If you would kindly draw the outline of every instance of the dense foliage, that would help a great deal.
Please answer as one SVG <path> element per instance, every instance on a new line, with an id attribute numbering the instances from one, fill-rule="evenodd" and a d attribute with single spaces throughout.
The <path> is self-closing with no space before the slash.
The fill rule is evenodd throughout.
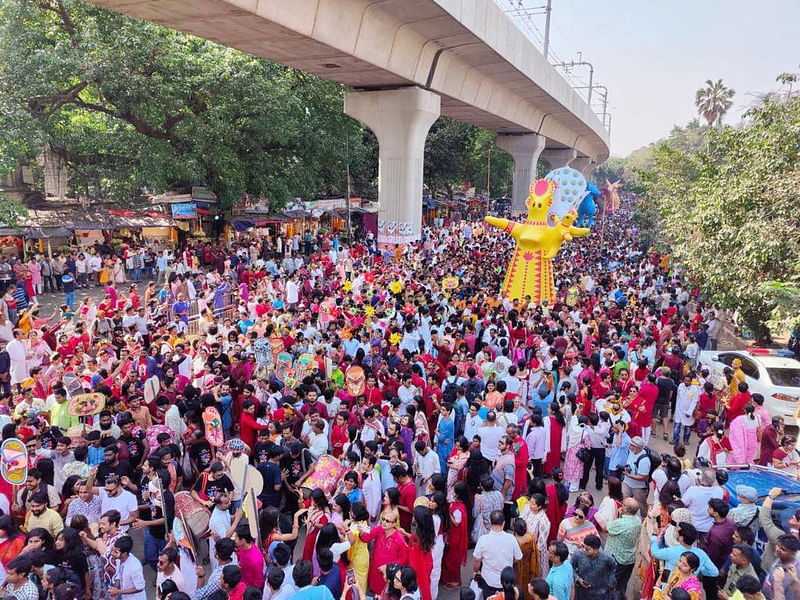
<path id="1" fill-rule="evenodd" d="M 33 163 L 46 144 L 66 160 L 72 189 L 84 194 L 120 200 L 139 194 L 143 188 L 153 192 L 205 184 L 216 192 L 228 208 L 245 193 L 267 196 L 276 207 L 297 196 L 308 199 L 320 194 L 344 194 L 347 188 L 346 174 L 349 163 L 352 193 L 375 197 L 378 155 L 376 137 L 359 123 L 342 114 L 344 87 L 207 41 L 102 10 L 76 0 L 8 0 L 0 10 L 0 174 L 23 162 Z M 510 157 L 495 149 L 492 134 L 478 128 L 443 118 L 436 122 L 428 139 L 425 176 L 431 191 L 449 193 L 466 181 L 482 182 L 478 189 L 486 189 L 488 154 L 492 147 L 492 191 L 506 194 L 511 178 Z"/>
<path id="2" fill-rule="evenodd" d="M 348 159 L 354 180 L 369 185 L 376 175 L 376 163 L 366 160 L 375 150 L 362 126 L 342 113 L 343 87 L 209 42 L 89 6 L 77 0 L 6 1 L 0 15 L 0 169 L 6 170 L 17 162 L 34 159 L 46 143 L 66 159 L 74 190 L 104 197 L 123 198 L 139 193 L 143 186 L 156 191 L 205 183 L 229 205 L 246 192 L 266 195 L 279 205 L 297 195 L 306 198 L 323 191 L 344 192 Z"/>
<path id="3" fill-rule="evenodd" d="M 657 213 L 657 232 L 672 251 L 677 263 L 683 265 L 712 302 L 725 308 L 738 310 L 741 321 L 753 331 L 758 339 L 765 340 L 769 335 L 767 324 L 787 326 L 800 314 L 797 285 L 800 280 L 800 237 L 797 229 L 800 210 L 800 98 L 791 98 L 785 101 L 766 100 L 745 115 L 745 121 L 741 127 L 703 128 L 702 138 L 684 146 L 667 139 L 653 147 L 651 167 L 641 172 L 645 191 L 644 210 Z"/>
<path id="4" fill-rule="evenodd" d="M 424 176 L 426 186 L 432 191 L 437 191 L 450 196 L 456 187 L 460 187 L 466 183 L 472 183 L 478 193 L 490 192 L 492 197 L 501 197 L 509 194 L 513 172 L 513 161 L 509 155 L 496 147 L 493 133 L 471 125 L 444 117 L 440 117 L 431 128 L 426 140 Z"/>

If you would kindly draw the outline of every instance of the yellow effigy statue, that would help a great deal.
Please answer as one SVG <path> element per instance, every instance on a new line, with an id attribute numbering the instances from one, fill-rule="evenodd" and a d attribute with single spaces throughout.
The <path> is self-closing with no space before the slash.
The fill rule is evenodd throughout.
<path id="1" fill-rule="evenodd" d="M 529 196 L 526 203 L 528 210 L 528 219 L 521 223 L 502 218 L 486 216 L 486 222 L 511 234 L 516 241 L 516 248 L 503 284 L 502 292 L 512 300 L 530 298 L 533 303 L 540 305 L 544 299 L 551 303 L 555 298 L 553 275 L 551 261 L 557 254 L 563 242 L 587 235 L 591 229 L 572 226 L 577 214 L 573 209 L 566 213 L 561 220 L 552 225 L 548 224 L 548 212 L 553 202 L 554 193 L 557 185 L 553 180 L 541 179 L 531 184 Z"/>

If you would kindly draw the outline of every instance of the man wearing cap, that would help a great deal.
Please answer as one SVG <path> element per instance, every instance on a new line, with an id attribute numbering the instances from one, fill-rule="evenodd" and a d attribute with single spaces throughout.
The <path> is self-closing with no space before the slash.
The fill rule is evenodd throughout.
<path id="1" fill-rule="evenodd" d="M 758 500 L 758 496 L 757 491 L 753 487 L 746 485 L 739 485 L 735 487 L 739 504 L 730 511 L 728 517 L 738 526 L 743 526 L 751 528 L 757 534 L 759 527 L 759 507 L 755 504 Z"/>
<path id="2" fill-rule="evenodd" d="M 241 463 L 240 470 L 246 469 L 249 462 L 248 456 L 244 454 L 245 446 L 244 442 L 238 438 L 234 438 L 229 441 L 229 445 L 231 452 L 223 457 L 229 473 L 233 471 L 232 467 L 234 463 Z M 241 506 L 243 498 L 242 482 L 234 481 L 233 484 L 232 509 L 235 511 Z"/>
<path id="3" fill-rule="evenodd" d="M 649 456 L 645 451 L 645 442 L 640 436 L 636 436 L 630 440 L 628 459 L 624 468 L 623 485 L 623 496 L 632 497 L 638 502 L 640 514 L 644 518 L 647 513 L 647 501 L 649 493 L 648 483 L 651 465 Z"/>

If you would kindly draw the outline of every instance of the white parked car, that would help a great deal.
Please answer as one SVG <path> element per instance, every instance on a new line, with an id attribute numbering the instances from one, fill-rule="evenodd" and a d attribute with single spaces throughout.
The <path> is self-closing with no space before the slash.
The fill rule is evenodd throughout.
<path id="1" fill-rule="evenodd" d="M 770 415 L 783 417 L 786 425 L 798 425 L 796 417 L 800 400 L 800 361 L 795 360 L 788 351 L 778 351 L 754 348 L 740 351 L 702 351 L 699 356 L 699 362 L 710 369 L 712 379 L 716 382 L 723 378 L 723 367 L 731 367 L 733 360 L 739 358 L 742 364 L 741 368 L 745 374 L 750 393 L 761 393 L 765 399 L 764 405 Z"/>

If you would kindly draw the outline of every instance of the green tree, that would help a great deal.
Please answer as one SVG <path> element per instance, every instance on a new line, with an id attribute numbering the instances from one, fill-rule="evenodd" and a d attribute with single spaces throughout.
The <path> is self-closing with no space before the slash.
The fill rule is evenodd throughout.
<path id="1" fill-rule="evenodd" d="M 426 138 L 424 165 L 424 182 L 432 193 L 443 192 L 448 198 L 452 198 L 453 189 L 457 186 L 461 186 L 469 177 L 468 161 L 472 138 L 475 133 L 475 127 L 471 125 L 445 117 L 440 117 L 432 126 Z"/>
<path id="2" fill-rule="evenodd" d="M 342 86 L 216 44 L 106 11 L 75 0 L 8 0 L 0 13 L 0 161 L 0 168 L 8 168 L 21 159 L 31 160 L 46 143 L 66 159 L 72 188 L 101 197 L 123 199 L 139 194 L 143 186 L 155 191 L 205 184 L 214 190 L 228 207 L 246 193 L 268 196 L 277 207 L 295 196 L 309 198 L 320 192 L 344 193 L 346 186 L 346 162 L 357 172 L 354 180 L 370 181 L 369 175 L 360 178 L 359 167 L 372 153 L 362 126 L 342 113 Z"/>
<path id="3" fill-rule="evenodd" d="M 800 296 L 789 293 L 798 283 L 796 265 L 800 264 L 800 239 L 797 235 L 797 216 L 800 210 L 800 97 L 784 101 L 767 100 L 746 113 L 746 125 L 739 128 L 708 128 L 708 143 L 692 150 L 679 149 L 674 141 L 667 140 L 654 147 L 652 168 L 643 174 L 646 193 L 644 201 L 658 212 L 658 232 L 664 245 L 672 250 L 677 263 L 683 266 L 712 302 L 725 308 L 738 310 L 742 321 L 763 342 L 770 338 L 768 323 L 774 320 L 776 309 L 784 315 L 791 311 L 787 304 Z M 795 315 L 800 308 L 794 305 Z"/>
<path id="4" fill-rule="evenodd" d="M 705 87 L 696 91 L 695 103 L 699 114 L 707 121 L 709 126 L 720 125 L 724 114 L 732 107 L 733 103 L 732 99 L 736 91 L 723 85 L 722 79 L 718 79 L 715 83 L 707 79 Z"/>
<path id="5" fill-rule="evenodd" d="M 482 129 L 478 129 L 473 137 L 469 157 L 470 178 L 478 194 L 490 194 L 491 198 L 511 197 L 513 174 L 513 160 L 511 156 L 496 146 L 495 133 Z"/>

